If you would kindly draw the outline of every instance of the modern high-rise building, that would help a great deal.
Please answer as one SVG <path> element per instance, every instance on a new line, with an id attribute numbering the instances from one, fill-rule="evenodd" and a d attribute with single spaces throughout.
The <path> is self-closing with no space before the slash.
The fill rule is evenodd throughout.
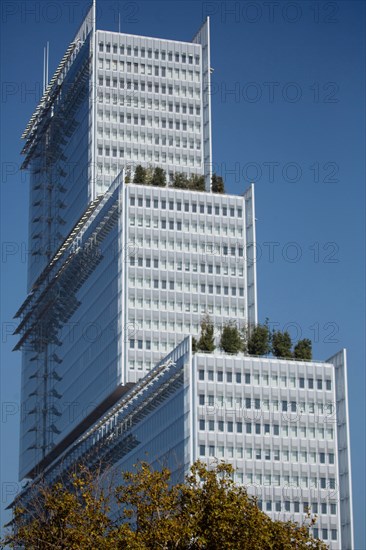
<path id="1" fill-rule="evenodd" d="M 24 167 L 30 171 L 30 194 L 28 296 L 17 313 L 19 341 L 15 348 L 22 351 L 22 411 L 19 477 L 36 480 L 40 474 L 51 482 L 81 458 L 91 465 L 102 457 L 114 467 L 130 468 L 147 451 L 153 463 L 166 463 L 178 479 L 194 460 L 226 459 L 236 467 L 236 480 L 258 494 L 264 510 L 275 518 L 300 520 L 308 504 L 321 518 L 313 533 L 328 542 L 332 549 L 352 549 L 353 541 L 349 435 L 345 352 L 341 352 L 325 363 L 233 356 L 217 351 L 211 354 L 191 354 L 191 337 L 199 335 L 202 316 L 208 314 L 219 336 L 222 325 L 234 322 L 241 328 L 257 324 L 254 191 L 253 185 L 241 196 L 212 192 L 209 19 L 190 43 L 95 30 L 95 3 L 91 8 L 54 75 L 24 133 Z M 131 184 L 137 166 L 163 168 L 166 174 L 166 186 Z M 172 187 L 176 173 L 203 177 L 205 191 Z M 26 502 L 29 488 L 20 497 Z"/>

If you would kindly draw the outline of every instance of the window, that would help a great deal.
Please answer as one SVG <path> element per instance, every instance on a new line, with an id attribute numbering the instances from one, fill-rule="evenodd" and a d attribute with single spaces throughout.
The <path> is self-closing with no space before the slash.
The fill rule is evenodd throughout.
<path id="1" fill-rule="evenodd" d="M 229 432 L 233 432 L 233 422 L 231 421 L 230 420 L 227 424 L 228 433 Z"/>
<path id="2" fill-rule="evenodd" d="M 201 430 L 205 430 L 205 421 L 204 419 L 200 419 L 199 422 L 199 429 Z"/>
<path id="3" fill-rule="evenodd" d="M 245 382 L 246 384 L 250 384 L 250 373 L 245 373 Z"/>
<path id="4" fill-rule="evenodd" d="M 332 387 L 331 380 L 327 379 L 326 382 L 326 390 L 329 391 L 333 388 Z"/>
<path id="5" fill-rule="evenodd" d="M 275 425 L 277 424 L 273 425 L 273 434 L 275 435 L 279 435 L 279 425 Z"/>
<path id="6" fill-rule="evenodd" d="M 208 426 L 209 431 L 214 431 L 214 420 L 209 420 L 209 428 Z"/>
<path id="7" fill-rule="evenodd" d="M 204 370 L 199 370 L 199 380 L 204 380 Z"/>
<path id="8" fill-rule="evenodd" d="M 300 388 L 304 388 L 305 386 L 305 379 L 302 377 L 300 377 L 299 380 L 299 386 Z"/>
<path id="9" fill-rule="evenodd" d="M 205 445 L 200 445 L 199 448 L 200 456 L 205 456 Z"/>
<path id="10" fill-rule="evenodd" d="M 237 427 L 237 431 L 238 433 L 242 433 L 242 422 L 237 422 L 236 427 Z"/>
<path id="11" fill-rule="evenodd" d="M 261 424 L 257 423 L 255 425 L 255 432 L 256 434 L 260 434 L 261 432 Z"/>
<path id="12" fill-rule="evenodd" d="M 246 432 L 247 434 L 251 434 L 252 432 L 252 427 L 251 423 L 246 423 Z"/>
<path id="13" fill-rule="evenodd" d="M 231 372 L 227 372 L 226 375 L 227 382 L 231 383 L 232 381 L 232 374 Z"/>
<path id="14" fill-rule="evenodd" d="M 217 380 L 218 382 L 222 382 L 223 380 L 223 373 L 222 371 L 218 371 L 217 374 Z"/>
<path id="15" fill-rule="evenodd" d="M 202 394 L 200 394 L 199 397 L 199 405 L 204 405 L 205 403 L 205 396 Z"/>
<path id="16" fill-rule="evenodd" d="M 322 379 L 317 379 L 317 388 L 318 390 L 322 390 Z"/>

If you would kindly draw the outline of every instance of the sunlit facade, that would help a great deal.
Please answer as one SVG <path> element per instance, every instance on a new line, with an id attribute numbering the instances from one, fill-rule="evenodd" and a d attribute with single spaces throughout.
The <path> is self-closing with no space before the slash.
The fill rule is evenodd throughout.
<path id="1" fill-rule="evenodd" d="M 102 457 L 114 467 L 127 469 L 147 454 L 154 465 L 165 464 L 172 470 L 174 480 L 181 479 L 194 460 L 225 460 L 236 466 L 235 480 L 259 498 L 262 509 L 274 518 L 301 521 L 308 506 L 320 517 L 313 534 L 327 541 L 333 550 L 353 549 L 350 459 L 345 351 L 325 363 L 292 361 L 215 353 L 192 355 L 190 338 L 199 336 L 202 316 L 208 314 L 214 325 L 217 344 L 224 324 L 235 322 L 240 329 L 257 324 L 255 203 L 253 185 L 239 196 L 211 192 L 210 35 L 208 19 L 190 43 L 96 30 L 94 4 L 68 49 L 24 133 L 24 167 L 30 171 L 30 194 L 28 296 L 17 313 L 19 340 L 15 349 L 22 351 L 22 410 L 19 479 L 45 477 L 50 483 L 75 462 L 84 459 L 91 466 Z M 131 183 L 137 165 L 164 168 L 168 185 L 160 187 Z M 205 192 L 171 187 L 175 173 L 204 176 Z"/>

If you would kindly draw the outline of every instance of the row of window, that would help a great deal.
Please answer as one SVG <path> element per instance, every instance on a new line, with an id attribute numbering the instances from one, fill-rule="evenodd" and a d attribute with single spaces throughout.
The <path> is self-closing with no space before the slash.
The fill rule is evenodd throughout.
<path id="1" fill-rule="evenodd" d="M 108 70 L 137 74 L 178 80 L 183 81 L 200 82 L 201 74 L 199 70 L 191 70 L 175 67 L 175 68 L 162 65 L 156 65 L 126 61 L 122 59 L 105 59 L 99 58 L 99 68 L 103 69 L 104 67 Z M 104 80 L 102 76 L 99 76 L 98 82 L 102 87 L 104 84 Z M 106 77 L 105 86 L 110 86 L 111 82 L 110 77 Z"/>
<path id="2" fill-rule="evenodd" d="M 169 146 L 180 148 L 187 149 L 189 144 L 189 149 L 200 150 L 200 141 L 196 141 L 196 147 L 194 140 L 190 140 L 177 138 L 169 137 L 164 139 L 160 139 L 159 136 L 155 136 L 154 141 L 154 145 L 159 145 L 160 141 L 162 145 L 166 145 L 168 141 Z M 118 156 L 124 158 L 124 147 L 117 147 L 113 145 L 104 143 L 104 145 L 98 145 L 98 155 L 101 156 L 112 157 L 117 158 Z M 147 135 L 148 138 L 147 142 L 153 145 L 152 140 L 153 142 L 152 135 Z M 145 134 L 141 135 L 140 136 L 142 144 L 144 143 L 146 138 Z M 178 154 L 174 155 L 178 158 Z M 161 155 L 163 158 L 163 151 Z"/>
<path id="3" fill-rule="evenodd" d="M 129 283 L 130 287 L 150 288 L 155 289 L 168 290 L 172 291 L 177 290 L 183 290 L 182 283 L 178 285 L 174 280 L 141 278 L 129 277 Z M 215 287 L 215 295 L 235 296 L 244 297 L 244 287 L 226 286 L 207 284 L 200 284 L 199 289 L 201 294 L 213 294 Z M 189 292 L 197 287 L 197 284 L 186 282 L 184 284 L 184 291 Z"/>
<path id="4" fill-rule="evenodd" d="M 190 74 L 184 78 L 179 79 L 179 84 L 177 83 L 173 85 L 169 84 L 155 83 L 155 81 L 153 86 L 151 81 L 140 81 L 140 83 L 138 77 L 133 80 L 126 80 L 127 86 L 124 85 L 125 79 L 118 79 L 120 89 L 127 89 L 137 91 L 160 93 L 164 90 L 164 94 L 173 95 L 176 97 L 193 98 L 200 99 L 201 95 L 201 89 L 199 85 L 182 84 L 183 81 L 189 81 L 198 83 L 200 81 L 199 74 L 196 73 L 191 76 Z M 103 70 L 120 71 L 117 60 L 99 59 L 98 68 Z M 118 88 L 113 86 L 113 82 L 117 80 L 117 75 L 112 75 L 112 88 Z M 169 78 L 175 78 L 174 74 Z M 101 90 L 99 87 L 98 94 Z"/>
<path id="5" fill-rule="evenodd" d="M 141 97 L 133 91 L 124 93 L 114 93 L 105 95 L 105 103 L 117 105 L 133 109 L 131 114 L 135 114 L 135 109 L 146 110 L 150 116 L 154 110 L 159 112 L 153 114 L 162 114 L 168 112 L 174 112 L 172 103 L 167 103 L 165 100 L 158 98 Z M 199 104 L 194 105 L 194 101 L 187 104 L 182 102 L 179 108 L 179 103 L 175 103 L 176 112 L 181 112 L 184 116 L 181 117 L 182 121 L 188 121 L 188 130 L 192 132 L 195 127 L 194 123 L 195 121 L 191 116 L 187 118 L 187 114 L 194 115 L 198 112 Z M 121 121 L 117 116 L 119 112 L 119 108 L 109 108 L 104 106 L 105 119 L 116 123 Z M 102 116 L 103 112 L 99 106 L 97 115 Z M 177 118 L 178 114 L 174 116 Z"/>
<path id="6" fill-rule="evenodd" d="M 237 237 L 243 237 L 243 228 L 232 225 L 228 226 L 228 225 L 218 223 L 213 226 L 212 223 L 205 223 L 203 222 L 197 223 L 193 221 L 189 222 L 188 220 L 180 221 L 168 220 L 168 226 L 166 219 L 162 219 L 146 217 L 138 216 L 137 217 L 131 216 L 130 219 L 130 226 L 133 226 L 159 229 L 160 228 L 182 231 L 189 233 L 203 235 L 211 235 Z M 219 242 L 207 242 L 205 245 L 207 253 L 214 255 L 219 255 L 224 248 Z M 229 255 L 229 248 L 225 247 L 225 255 Z M 243 248 L 239 246 L 238 249 L 241 250 L 240 256 L 243 257 Z M 234 246 L 230 251 L 231 255 L 235 255 L 234 251 Z M 249 252 L 249 260 L 252 256 L 252 252 Z"/>
<path id="7" fill-rule="evenodd" d="M 147 116 L 145 114 L 119 113 L 119 123 L 127 124 L 136 126 L 149 127 L 157 129 L 185 131 L 200 133 L 201 128 L 201 124 L 199 120 L 195 122 L 184 119 L 176 118 L 163 118 Z M 158 145 L 183 147 L 183 143 L 187 144 L 187 140 L 182 139 L 182 146 L 181 143 L 180 138 L 173 139 L 173 136 L 167 136 L 165 131 L 165 135 L 156 134 L 152 140 L 152 134 L 148 134 L 146 142 Z M 190 139 L 189 144 L 192 144 L 192 150 L 194 146 L 194 141 Z M 99 102 L 103 104 L 103 97 L 99 97 Z M 145 134 L 139 133 L 142 143 L 142 135 L 145 139 Z M 110 103 L 110 99 L 104 103 L 108 104 Z M 200 149 L 200 141 L 195 142 L 198 143 Z"/>
<path id="8" fill-rule="evenodd" d="M 281 501 L 275 501 L 267 500 L 263 505 L 263 501 L 257 501 L 260 508 L 268 512 L 271 511 L 275 511 L 280 512 L 280 511 L 300 513 L 300 512 L 305 513 L 310 509 L 312 514 L 327 514 L 336 515 L 337 511 L 336 503 L 331 503 L 323 502 L 319 504 L 318 502 L 310 502 L 304 501 L 300 507 L 300 501 L 284 501 L 282 504 Z M 328 539 L 328 536 L 324 537 Z"/>
<path id="9" fill-rule="evenodd" d="M 129 363 L 129 369 L 132 370 L 137 370 L 141 371 L 143 370 L 148 371 L 155 367 L 155 362 L 144 361 L 138 360 L 140 361 L 130 360 Z"/>
<path id="10" fill-rule="evenodd" d="M 216 422 L 213 420 L 209 420 L 208 425 L 214 426 L 213 431 L 215 431 L 215 424 L 218 432 L 222 432 L 226 431 L 233 434 L 235 429 L 235 433 L 242 433 L 260 435 L 269 435 L 287 437 L 299 437 L 305 439 L 313 439 L 317 438 L 321 439 L 334 440 L 334 429 L 330 427 L 312 427 L 292 425 L 267 424 L 247 422 L 235 422 L 231 421 L 225 422 L 221 420 Z M 202 421 L 203 426 L 205 421 Z"/>
<path id="11" fill-rule="evenodd" d="M 202 160 L 200 156 L 191 156 L 169 153 L 162 151 L 162 152 L 148 148 L 132 149 L 120 147 L 118 150 L 119 158 L 124 158 L 128 161 L 145 162 L 162 164 L 177 165 L 182 167 L 182 171 L 185 168 L 194 168 L 199 171 L 202 167 Z M 117 175 L 125 166 L 125 164 L 117 165 L 118 164 L 110 165 L 111 161 L 103 157 L 104 162 L 102 165 L 100 157 L 98 160 L 98 172 L 100 175 L 112 173 L 112 174 Z M 172 171 L 169 175 L 169 181 L 173 182 L 174 178 L 174 174 Z"/>
<path id="12" fill-rule="evenodd" d="M 224 420 L 206 420 L 202 418 L 198 422 L 200 431 L 206 430 L 213 432 L 221 433 L 225 432 L 230 433 L 241 433 L 261 435 L 277 435 L 295 437 L 308 438 L 313 439 L 317 436 L 323 440 L 326 435 L 326 439 L 330 440 L 334 439 L 334 432 L 333 428 L 308 428 L 304 426 L 299 427 L 295 426 L 283 426 L 257 423 L 247 422 L 235 422 L 231 420 L 224 422 Z M 306 450 L 299 453 L 296 449 L 291 452 L 291 462 L 299 462 L 300 455 L 300 462 L 308 462 L 308 454 Z M 326 454 L 322 451 L 319 455 L 319 462 L 325 465 Z M 334 453 L 328 453 L 328 460 L 329 464 L 334 464 Z M 280 452 L 279 449 L 273 453 L 273 460 L 280 460 Z M 271 460 L 271 452 L 268 448 L 265 453 L 265 460 Z M 289 451 L 283 451 L 283 460 L 289 461 Z M 259 456 L 254 457 L 261 460 L 261 449 L 258 450 Z M 247 449 L 251 454 L 246 458 L 252 458 L 251 453 L 251 449 Z"/>
<path id="13" fill-rule="evenodd" d="M 175 201 L 173 199 L 169 200 L 163 199 L 159 200 L 158 198 L 153 199 L 153 204 L 148 196 L 145 200 L 145 206 L 142 202 L 142 197 L 137 197 L 138 201 L 136 205 L 136 197 L 133 195 L 130 196 L 130 206 L 140 206 L 153 207 L 158 209 L 165 210 L 165 209 L 196 213 L 223 216 L 237 217 L 242 218 L 243 212 L 242 207 L 238 207 L 222 205 L 215 205 L 209 204 L 184 201 L 179 200 Z"/>
<path id="14" fill-rule="evenodd" d="M 203 263 L 197 264 L 196 262 L 184 261 L 186 262 L 179 261 L 175 261 L 171 259 L 167 260 L 155 258 L 146 257 L 145 260 L 141 257 L 130 256 L 130 266 L 133 266 L 159 269 L 175 271 L 182 271 L 196 273 L 204 273 L 229 276 L 227 275 L 243 277 L 244 272 L 244 268 L 234 265 L 217 264 Z M 177 280 L 175 284 L 180 284 Z M 178 289 L 181 290 L 181 289 L 178 285 Z"/>
<path id="15" fill-rule="evenodd" d="M 185 52 L 180 52 L 169 50 L 168 51 L 143 47 L 134 46 L 123 44 L 109 43 L 99 42 L 99 52 L 103 54 L 103 52 L 122 55 L 138 57 L 165 61 L 191 64 L 200 65 L 200 56 L 196 54 L 195 55 Z"/>
<path id="16" fill-rule="evenodd" d="M 105 142 L 110 140 L 112 135 L 112 141 L 122 141 L 147 143 L 149 145 L 154 145 L 155 138 L 152 133 L 138 132 L 132 132 L 119 126 L 117 133 L 117 128 L 109 125 L 105 125 L 104 128 L 102 126 L 98 126 L 98 138 L 103 139 L 103 144 L 98 144 L 100 148 L 106 145 Z M 169 135 L 165 135 L 165 144 L 163 140 L 164 135 L 160 138 L 159 143 L 166 145 L 170 147 L 175 146 L 179 143 L 179 147 L 192 149 L 192 143 L 194 148 L 200 150 L 200 146 L 201 142 L 200 139 L 194 140 L 194 137 L 188 139 L 184 137 L 173 137 Z M 109 143 L 109 149 L 115 149 L 114 155 L 112 150 L 112 156 L 118 156 L 118 149 L 124 150 L 124 147 L 117 148 L 115 143 Z M 124 120 L 124 116 L 122 114 L 119 120 Z M 115 121 L 117 123 L 117 115 Z"/>
<path id="17" fill-rule="evenodd" d="M 152 248 L 157 248 L 161 250 L 183 251 L 192 252 L 199 252 L 212 256 L 212 249 L 210 244 L 202 242 L 200 243 L 188 241 L 174 240 L 167 240 L 163 238 L 160 239 L 156 238 L 154 239 L 146 239 L 146 246 L 148 240 Z M 215 243 L 215 254 L 217 255 L 221 254 L 225 257 L 229 256 L 243 258 L 243 246 L 234 246 L 220 245 L 219 243 Z M 134 218 L 130 218 L 130 226 L 135 227 L 136 220 Z"/>
<path id="18" fill-rule="evenodd" d="M 252 375 L 248 373 L 235 372 L 234 374 L 230 371 L 225 372 L 225 382 L 230 383 L 235 382 L 239 384 L 243 383 L 266 386 L 288 388 L 286 387 L 294 388 L 298 387 L 304 390 L 305 386 L 305 378 L 292 376 L 280 375 L 272 374 L 274 375 L 256 373 Z M 332 391 L 332 383 L 331 379 L 326 379 L 309 377 L 307 380 L 307 388 L 312 389 Z M 215 374 L 213 370 L 206 371 L 202 369 L 199 369 L 198 374 L 198 378 L 201 382 L 205 380 L 210 381 L 224 382 L 224 375 L 223 371 L 217 371 Z"/>
<path id="19" fill-rule="evenodd" d="M 329 540 L 329 531 L 326 527 L 321 529 L 317 527 L 313 527 L 313 537 L 317 539 L 319 539 L 320 535 L 322 540 Z M 330 540 L 335 541 L 337 541 L 337 529 L 330 529 Z"/>
<path id="20" fill-rule="evenodd" d="M 199 103 L 194 104 L 194 102 L 187 103 L 183 102 L 174 102 L 156 99 L 153 102 L 151 98 L 138 97 L 134 92 L 139 91 L 145 91 L 145 83 L 141 83 L 121 80 L 120 78 L 119 83 L 121 89 L 132 90 L 132 93 L 118 95 L 115 93 L 109 94 L 111 93 L 100 91 L 98 93 L 98 98 L 104 98 L 104 103 L 111 103 L 111 99 L 114 104 L 120 104 L 128 106 L 128 100 L 131 100 L 131 107 L 143 109 L 147 108 L 150 113 L 154 106 L 154 110 L 155 110 L 179 114 L 201 116 L 201 107 Z M 155 127 L 165 128 L 169 127 L 165 118 L 165 126 L 163 126 L 163 118 L 161 124 Z M 159 88 L 157 84 L 153 86 L 155 92 L 159 92 Z M 153 87 L 148 84 L 147 87 L 148 91 L 153 91 Z M 117 88 L 117 79 L 115 82 Z M 125 115 L 131 114 L 130 112 Z"/>
<path id="21" fill-rule="evenodd" d="M 259 485 L 272 486 L 289 486 L 316 489 L 325 489 L 336 490 L 336 482 L 334 477 L 322 477 L 302 475 L 297 475 L 263 474 L 261 472 L 255 473 L 247 471 L 246 474 L 248 483 L 255 483 Z M 199 444 L 199 452 L 200 456 L 205 456 L 215 458 L 243 458 L 243 452 L 242 447 L 236 447 L 234 457 L 234 447 L 230 446 L 226 447 L 221 445 L 208 444 L 210 445 Z M 254 458 L 260 460 L 271 460 L 269 449 L 264 451 L 268 458 L 261 454 L 264 452 L 260 448 L 254 450 Z M 252 449 L 248 449 L 249 453 L 246 449 L 245 459 L 252 460 Z M 274 458 L 274 460 L 282 461 L 286 460 L 283 450 L 280 458 Z M 292 462 L 287 456 L 287 461 Z"/>
<path id="22" fill-rule="evenodd" d="M 198 304 L 186 302 L 184 304 L 180 301 L 168 300 L 170 301 L 156 299 L 152 300 L 149 298 L 141 298 L 129 297 L 128 304 L 130 308 L 136 308 L 151 309 L 157 311 L 164 311 L 179 312 L 204 314 L 206 313 L 229 317 L 234 317 L 238 316 L 244 319 L 245 313 L 245 308 L 237 307 L 235 305 L 227 306 L 215 305 L 203 303 Z M 197 330 L 194 330 L 194 334 L 198 333 L 198 324 L 193 326 L 197 326 Z"/>
<path id="23" fill-rule="evenodd" d="M 333 403 L 329 402 L 325 404 L 321 402 L 314 403 L 314 401 L 301 402 L 282 400 L 283 401 L 246 397 L 247 398 L 220 395 L 216 396 L 209 394 L 206 399 L 204 394 L 199 394 L 199 405 L 206 405 L 214 410 L 215 408 L 239 412 L 243 409 L 253 409 L 268 412 L 286 412 L 296 413 L 298 418 L 301 413 L 318 414 L 325 415 L 331 417 L 334 413 L 334 407 Z"/>
<path id="24" fill-rule="evenodd" d="M 143 350 L 141 349 L 151 350 L 151 340 L 146 340 L 144 341 L 140 339 L 136 340 L 134 339 L 130 339 L 129 341 L 129 345 L 130 349 L 136 349 Z"/>

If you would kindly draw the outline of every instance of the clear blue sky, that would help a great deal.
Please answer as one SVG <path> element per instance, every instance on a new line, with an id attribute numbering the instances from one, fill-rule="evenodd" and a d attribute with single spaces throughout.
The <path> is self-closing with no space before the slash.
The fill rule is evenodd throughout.
<path id="1" fill-rule="evenodd" d="M 253 180 L 256 184 L 258 258 L 258 296 L 260 321 L 267 317 L 281 329 L 287 327 L 294 338 L 300 336 L 314 339 L 314 358 L 325 359 L 344 346 L 348 349 L 350 409 L 356 548 L 365 550 L 365 386 L 364 327 L 365 145 L 365 3 L 361 1 L 335 2 L 300 1 L 254 2 L 124 2 L 104 0 L 98 4 L 98 25 L 99 29 L 118 30 L 118 10 L 121 17 L 121 30 L 130 33 L 186 40 L 191 39 L 206 15 L 211 15 L 211 32 L 213 79 L 212 113 L 213 117 L 213 156 L 217 171 L 225 177 L 229 193 L 241 193 Z M 19 173 L 21 141 L 20 136 L 36 105 L 42 84 L 43 45 L 50 41 L 50 77 L 55 69 L 89 4 L 83 1 L 4 1 L 2 5 L 1 69 L 2 73 L 2 179 L 1 183 L 2 205 L 2 423 L 2 508 L 10 502 L 17 479 L 20 378 L 20 354 L 10 352 L 16 340 L 9 336 L 13 315 L 25 296 L 28 201 L 27 176 Z"/>

